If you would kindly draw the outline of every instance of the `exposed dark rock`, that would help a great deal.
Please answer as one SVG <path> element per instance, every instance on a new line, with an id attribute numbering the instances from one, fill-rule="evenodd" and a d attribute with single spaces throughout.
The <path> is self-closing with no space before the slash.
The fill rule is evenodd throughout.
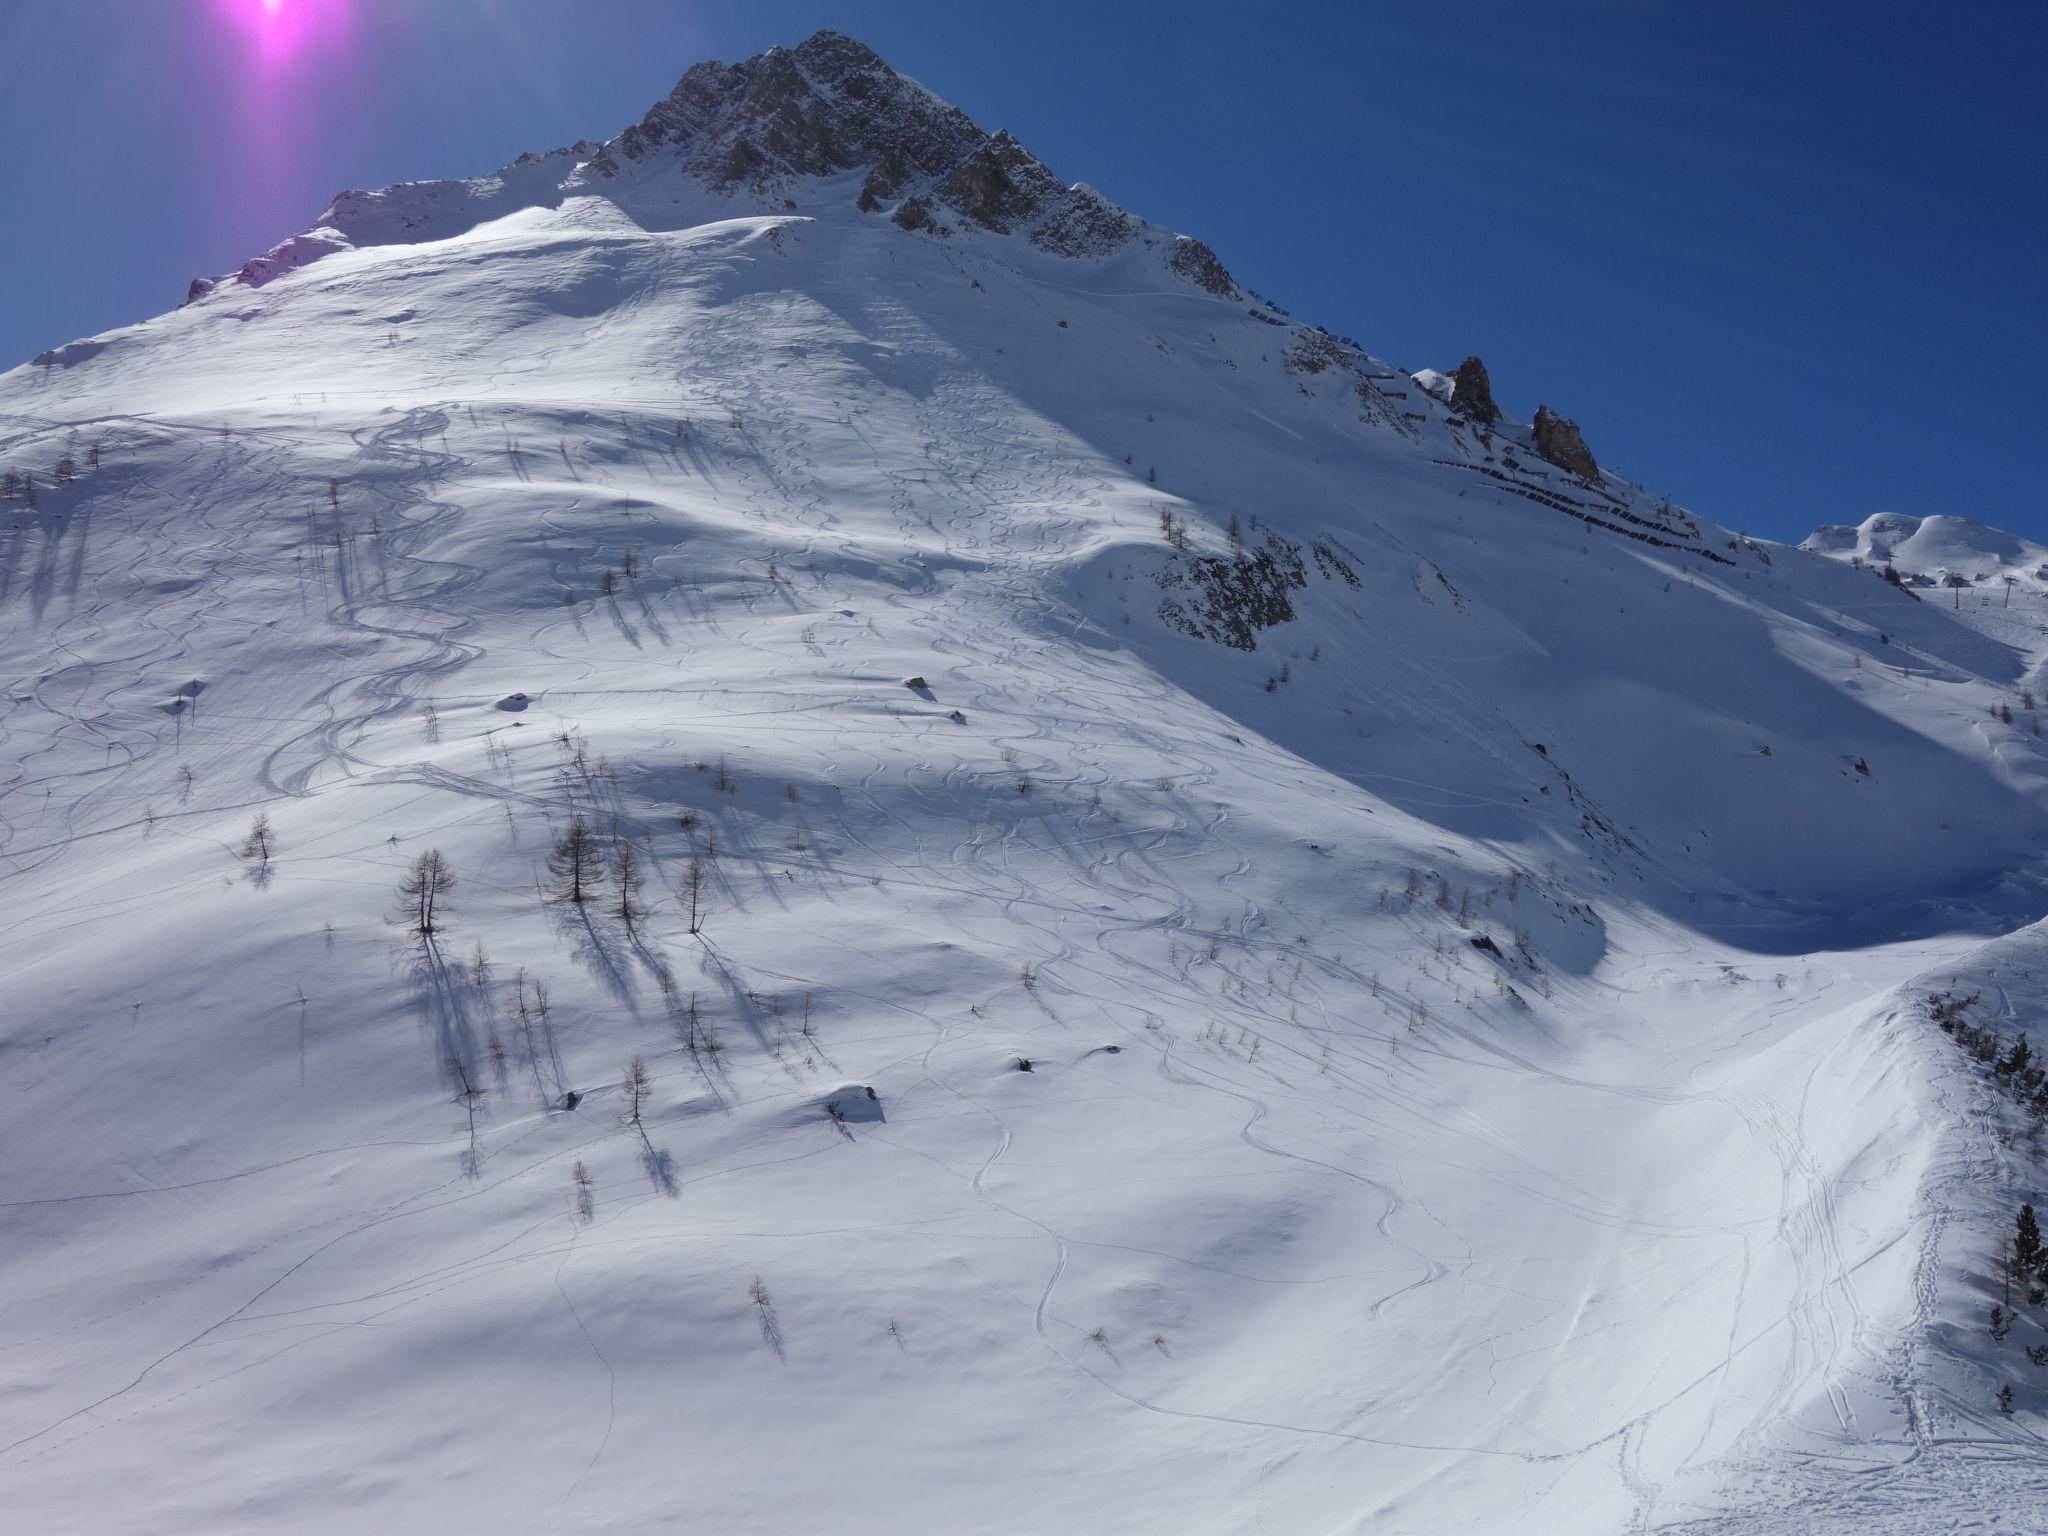
<path id="1" fill-rule="evenodd" d="M 1545 405 L 1538 407 L 1533 423 L 1536 452 L 1546 461 L 1590 481 L 1598 483 L 1600 471 L 1575 422 L 1563 417 Z"/>
<path id="2" fill-rule="evenodd" d="M 831 30 L 815 33 L 792 52 L 810 79 L 839 99 L 832 114 L 836 125 L 835 140 L 842 168 L 872 162 L 893 154 L 912 175 L 936 175 L 953 165 L 984 136 L 967 115 L 896 72 L 866 46 Z"/>
<path id="3" fill-rule="evenodd" d="M 609 141 L 524 157 L 494 176 L 340 194 L 321 224 L 243 267 L 237 280 L 256 285 L 349 244 L 390 244 L 430 230 L 436 239 L 525 205 L 554 207 L 607 178 L 620 183 L 608 194 L 628 204 L 645 182 L 656 210 L 667 207 L 662 180 L 672 173 L 728 194 L 748 194 L 766 207 L 795 208 L 804 194 L 794 183 L 863 173 L 856 204 L 872 214 L 891 209 L 901 227 L 946 238 L 962 218 L 991 231 L 1026 235 L 1044 251 L 1091 259 L 1142 241 L 1160 249 L 1173 273 L 1213 295 L 1238 300 L 1243 294 L 1210 248 L 1194 238 L 1162 242 L 1156 232 L 1090 187 L 1067 187 L 1007 132 L 986 135 L 966 114 L 892 69 L 868 48 L 836 32 L 820 31 L 793 49 L 775 48 L 732 65 L 709 61 L 693 66 L 643 118 Z"/>
<path id="4" fill-rule="evenodd" d="M 759 185 L 770 168 L 770 163 L 762 151 L 742 136 L 734 140 L 726 151 L 715 178 L 718 184 L 729 187 L 744 181 Z"/>
<path id="5" fill-rule="evenodd" d="M 1033 220 L 1066 192 L 1056 177 L 1005 130 L 1000 130 L 950 171 L 933 190 L 939 199 L 975 223 L 998 233 L 1009 233 L 1020 224 Z"/>
<path id="6" fill-rule="evenodd" d="M 867 212 L 878 211 L 882 201 L 895 197 L 909 178 L 909 173 L 892 148 L 886 152 L 866 176 L 856 206 Z"/>
<path id="7" fill-rule="evenodd" d="M 1497 421 L 1501 414 L 1491 394 L 1490 383 L 1485 366 L 1479 357 L 1473 355 L 1465 358 L 1454 373 L 1451 406 L 1475 422 L 1490 423 Z"/>
<path id="8" fill-rule="evenodd" d="M 1361 563 L 1355 553 L 1332 541 L 1316 541 L 1312 546 L 1312 552 L 1318 569 L 1325 578 L 1340 578 L 1349 586 L 1355 589 L 1362 585 L 1354 564 Z"/>
<path id="9" fill-rule="evenodd" d="M 1157 576 L 1161 587 L 1186 591 L 1186 602 L 1171 597 L 1161 603 L 1160 617 L 1183 633 L 1251 652 L 1257 648 L 1257 632 L 1292 620 L 1296 616 L 1288 594 L 1307 586 L 1306 570 L 1298 547 L 1266 530 L 1260 549 L 1246 549 L 1233 559 L 1205 556 L 1171 561 Z"/>
<path id="10" fill-rule="evenodd" d="M 680 164 L 727 186 L 740 179 L 725 174 L 735 138 L 749 140 L 760 160 L 741 156 L 756 181 L 782 174 L 824 176 L 879 163 L 889 154 L 916 175 L 937 175 L 957 164 L 984 140 L 981 131 L 965 114 L 889 68 L 870 49 L 839 34 L 825 30 L 792 50 L 774 49 L 732 66 L 709 62 L 692 67 L 663 102 L 591 158 L 592 169 L 607 176 L 663 147 L 681 148 Z"/>
<path id="11" fill-rule="evenodd" d="M 1191 237 L 1182 237 L 1177 240 L 1169 262 L 1171 270 L 1209 293 L 1234 300 L 1241 297 L 1238 287 L 1220 260 L 1205 242 Z"/>
<path id="12" fill-rule="evenodd" d="M 1089 186 L 1077 186 L 1065 192 L 1032 236 L 1033 243 L 1058 255 L 1080 257 L 1104 255 L 1125 243 L 1134 232 L 1130 215 Z"/>
<path id="13" fill-rule="evenodd" d="M 924 231 L 940 238 L 950 238 L 951 229 L 933 217 L 930 204 L 926 198 L 920 196 L 910 198 L 900 205 L 892 217 L 895 224 L 908 231 Z"/>
<path id="14" fill-rule="evenodd" d="M 1290 347 L 1286 360 L 1286 366 L 1293 371 L 1315 374 L 1342 363 L 1344 355 L 1335 340 L 1318 331 L 1303 331 Z"/>

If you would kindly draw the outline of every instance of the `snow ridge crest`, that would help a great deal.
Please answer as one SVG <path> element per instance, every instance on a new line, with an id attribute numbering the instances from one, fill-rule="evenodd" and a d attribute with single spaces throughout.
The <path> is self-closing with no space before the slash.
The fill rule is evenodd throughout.
<path id="1" fill-rule="evenodd" d="M 243 265 L 232 280 L 255 287 L 339 249 L 450 238 L 520 208 L 558 206 L 573 195 L 672 204 L 678 177 L 719 198 L 741 198 L 770 210 L 845 195 L 861 213 L 888 216 L 905 231 L 945 240 L 962 228 L 980 235 L 1016 236 L 1055 256 L 1100 259 L 1137 245 L 1150 248 L 1171 278 L 1233 302 L 1242 294 L 1207 244 L 1148 224 L 1084 183 L 1066 184 L 1006 130 L 987 133 L 961 110 L 889 66 L 872 49 L 837 32 L 822 29 L 792 49 L 772 48 L 732 65 L 709 61 L 694 65 L 642 119 L 602 145 L 582 142 L 543 156 L 526 155 L 487 178 L 411 183 L 338 195 L 315 226 Z M 198 279 L 187 302 L 211 292 L 216 280 Z M 830 184 L 864 171 L 856 190 Z"/>

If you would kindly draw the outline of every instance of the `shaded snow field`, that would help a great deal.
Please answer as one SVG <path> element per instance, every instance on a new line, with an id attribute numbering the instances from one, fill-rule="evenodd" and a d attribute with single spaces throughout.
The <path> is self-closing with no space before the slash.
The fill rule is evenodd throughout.
<path id="1" fill-rule="evenodd" d="M 38 475 L 38 506 L 0 508 L 3 1192 L 0 1501 L 21 1531 L 1714 1532 L 2030 1530 L 2048 1378 L 1983 1332 L 1995 1248 L 2028 1177 L 1996 1109 L 1914 1000 L 1954 979 L 2024 1028 L 2042 1000 L 2041 743 L 1991 712 L 2036 677 L 2047 605 L 2035 588 L 1923 602 L 1821 555 L 1739 541 L 1611 475 L 1595 492 L 1532 460 L 1514 422 L 1486 441 L 1376 359 L 1305 369 L 1305 333 L 1173 279 L 1144 251 L 1077 263 L 969 230 L 941 242 L 853 212 L 854 177 L 780 213 L 636 222 L 597 198 L 521 210 L 440 242 L 348 250 L 0 376 L 0 462 Z M 1305 579 L 1249 653 L 1181 632 L 1160 614 L 1234 518 L 1299 550 Z M 649 876 L 644 922 L 543 902 L 547 850 L 576 813 L 635 847 Z M 431 847 L 457 872 L 443 945 L 423 953 L 388 919 L 400 874 Z M 1627 539 L 1511 486 L 1621 508 L 1671 537 Z M 626 1124 L 619 1081 L 637 1056 L 653 1077 L 641 1127 Z M 237 853 L 258 811 L 278 842 L 267 871 Z M 686 931 L 691 856 L 702 857 L 701 933 Z"/>

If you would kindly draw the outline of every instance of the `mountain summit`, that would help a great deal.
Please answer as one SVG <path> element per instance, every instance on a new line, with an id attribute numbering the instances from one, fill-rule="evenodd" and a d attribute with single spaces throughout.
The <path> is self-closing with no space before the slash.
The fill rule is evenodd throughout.
<path id="1" fill-rule="evenodd" d="M 933 238 L 948 239 L 957 227 L 1020 237 L 1053 255 L 1103 257 L 1133 244 L 1158 254 L 1167 270 L 1219 297 L 1239 297 L 1229 274 L 1207 246 L 1136 219 L 1086 185 L 1067 186 L 1004 129 L 988 135 L 961 111 L 894 70 L 862 43 L 822 30 L 794 49 L 773 48 L 735 65 L 697 64 L 643 119 L 609 141 L 524 157 L 487 178 L 420 183 L 339 195 L 313 228 L 244 265 L 233 280 L 253 287 L 339 248 L 445 238 L 526 207 L 553 207 L 574 198 L 602 198 L 647 228 L 675 228 L 721 212 L 806 209 L 843 202 Z M 199 279 L 190 292 L 195 299 L 213 290 L 214 280 Z"/>
<path id="2" fill-rule="evenodd" d="M 934 179 L 952 170 L 988 139 L 966 115 L 891 69 L 867 47 L 832 31 L 820 31 L 793 50 L 775 48 L 731 67 L 709 61 L 688 70 L 671 94 L 599 153 L 593 167 L 606 177 L 656 154 L 671 152 L 675 163 L 721 186 L 745 184 L 762 193 L 779 179 L 828 176 L 890 164 L 900 176 Z"/>
<path id="3" fill-rule="evenodd" d="M 699 65 L 633 129 L 474 178 L 343 194 L 314 226 L 146 323 L 71 342 L 0 376 L 0 1140 L 7 1166 L 0 1506 L 20 1530 L 1166 1533 L 1835 1536 L 2037 1526 L 2048 1393 L 2048 1292 L 2034 1215 L 2048 1083 L 2029 1038 L 2048 1009 L 2048 587 L 2041 550 L 1959 519 L 1881 517 L 1794 548 L 1748 538 L 1620 473 L 1616 445 L 1478 359 L 1409 372 L 1246 287 L 1208 250 L 1076 185 L 829 32 L 733 66 Z"/>

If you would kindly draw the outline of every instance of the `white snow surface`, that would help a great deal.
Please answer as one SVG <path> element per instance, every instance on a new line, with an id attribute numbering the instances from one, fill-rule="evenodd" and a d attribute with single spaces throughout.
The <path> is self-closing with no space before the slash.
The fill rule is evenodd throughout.
<path id="1" fill-rule="evenodd" d="M 2017 697 L 2039 677 L 2048 602 L 2033 589 L 1921 601 L 1833 558 L 1740 539 L 1612 476 L 1591 488 L 1536 460 L 1518 424 L 1482 436 L 1392 367 L 1181 280 L 1145 242 L 1079 260 L 964 226 L 942 240 L 855 210 L 856 174 L 643 221 L 597 191 L 549 194 L 439 238 L 349 246 L 0 376 L 0 466 L 34 474 L 37 503 L 0 505 L 0 1088 L 6 1161 L 0 1507 L 22 1532 L 1520 1533 L 2037 1531 L 2044 1483 L 2039 1310 L 1991 1341 L 1997 1247 L 2034 1176 L 2025 1138 L 1918 1001 L 1953 984 L 2015 1031 L 2048 1002 L 2042 745 Z M 547 850 L 575 813 L 639 851 L 646 919 L 542 900 Z M 1232 580 L 1231 521 L 1248 550 L 1303 575 L 1250 651 L 1184 632 L 1203 577 Z M 424 950 L 390 919 L 400 874 L 429 847 L 454 867 L 450 930 Z M 619 1084 L 637 1056 L 653 1081 L 638 1128 Z M 267 869 L 238 853 L 258 812 L 277 840 Z M 701 932 L 688 931 L 691 858 L 704 870 Z M 687 1048 L 691 1000 L 722 1050 Z"/>
<path id="2" fill-rule="evenodd" d="M 1881 511 L 1855 526 L 1823 525 L 1800 546 L 1804 549 L 1846 560 L 1854 559 L 1881 567 L 1889 563 L 1902 573 L 1932 578 L 1940 585 L 1950 574 L 1974 584 L 1994 582 L 2008 575 L 2048 582 L 2048 548 L 1966 517 L 1943 514 L 1920 517 Z"/>

